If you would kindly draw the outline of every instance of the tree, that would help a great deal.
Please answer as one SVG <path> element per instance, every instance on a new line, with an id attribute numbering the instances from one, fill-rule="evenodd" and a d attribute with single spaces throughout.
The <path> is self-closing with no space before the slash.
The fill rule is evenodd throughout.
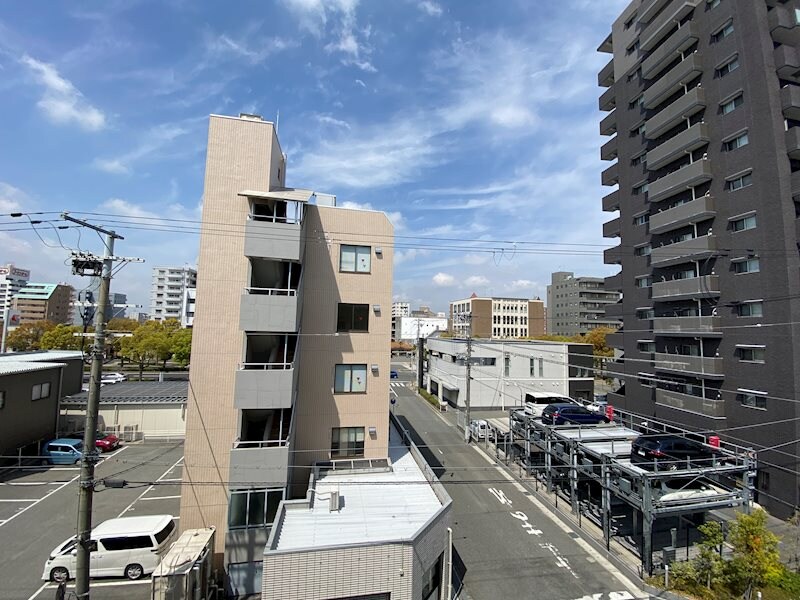
<path id="1" fill-rule="evenodd" d="M 23 323 L 15 329 L 7 334 L 7 344 L 8 348 L 18 351 L 24 351 L 37 350 L 41 348 L 40 344 L 42 336 L 47 332 L 56 327 L 56 324 L 50 321 L 45 320 Z"/>
<path id="2" fill-rule="evenodd" d="M 172 335 L 171 342 L 172 359 L 182 366 L 186 366 L 190 361 L 192 338 L 192 329 L 188 328 L 175 331 Z"/>
<path id="3" fill-rule="evenodd" d="M 155 321 L 149 321 L 135 329 L 131 336 L 120 338 L 120 355 L 136 364 L 139 369 L 139 380 L 141 380 L 144 368 L 162 359 L 164 352 L 169 349 L 169 340 L 162 323 Z"/>
<path id="4" fill-rule="evenodd" d="M 574 339 L 575 342 L 592 344 L 594 356 L 608 357 L 613 356 L 613 349 L 606 346 L 606 336 L 617 331 L 609 327 L 599 327 L 590 330 L 585 334 L 576 336 Z"/>
<path id="5" fill-rule="evenodd" d="M 723 533 L 721 524 L 716 521 L 710 521 L 702 525 L 698 526 L 698 531 L 704 536 L 699 545 L 700 549 L 699 555 L 694 561 L 694 567 L 697 578 L 697 582 L 711 589 L 712 582 L 719 581 L 722 575 L 724 563 L 720 554 L 720 550 L 724 541 Z"/>
<path id="6" fill-rule="evenodd" d="M 745 598 L 750 598 L 755 587 L 762 586 L 770 579 L 780 574 L 783 568 L 778 550 L 779 538 L 767 528 L 767 513 L 762 509 L 758 509 L 749 514 L 740 513 L 731 525 L 728 540 L 733 547 L 733 558 L 727 565 L 727 578 L 731 586 L 744 594 Z"/>
<path id="7" fill-rule="evenodd" d="M 789 555 L 788 558 L 788 564 L 794 566 L 795 572 L 800 573 L 800 509 L 796 509 L 795 512 L 788 522 L 791 527 L 785 541 Z"/>
<path id="8" fill-rule="evenodd" d="M 113 318 L 107 322 L 107 331 L 124 332 L 132 332 L 141 325 L 137 320 L 126 318 Z"/>
<path id="9" fill-rule="evenodd" d="M 44 350 L 56 349 L 59 350 L 81 350 L 82 336 L 76 336 L 75 333 L 82 333 L 82 328 L 80 327 L 63 324 L 58 324 L 53 328 L 45 332 L 42 336 L 40 342 L 40 348 Z"/>

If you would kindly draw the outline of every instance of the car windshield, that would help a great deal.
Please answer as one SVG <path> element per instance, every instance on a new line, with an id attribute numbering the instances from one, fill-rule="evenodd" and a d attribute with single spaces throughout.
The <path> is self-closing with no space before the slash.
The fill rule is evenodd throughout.
<path id="1" fill-rule="evenodd" d="M 175 528 L 174 520 L 170 520 L 168 524 L 160 531 L 155 534 L 156 541 L 159 545 L 165 541 L 169 536 Z"/>

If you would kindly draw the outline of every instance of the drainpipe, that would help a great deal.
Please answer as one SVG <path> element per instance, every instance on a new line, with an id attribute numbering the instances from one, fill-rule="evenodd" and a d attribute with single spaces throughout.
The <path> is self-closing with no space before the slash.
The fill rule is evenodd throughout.
<path id="1" fill-rule="evenodd" d="M 447 600 L 452 600 L 452 576 L 453 566 L 452 561 L 453 539 L 453 535 L 452 528 L 448 527 L 447 529 L 448 535 L 447 564 L 447 584 L 445 598 Z"/>

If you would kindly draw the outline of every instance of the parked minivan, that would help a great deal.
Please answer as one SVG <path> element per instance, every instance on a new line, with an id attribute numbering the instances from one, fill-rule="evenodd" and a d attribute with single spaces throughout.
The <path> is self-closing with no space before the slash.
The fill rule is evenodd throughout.
<path id="1" fill-rule="evenodd" d="M 536 392 L 529 392 L 525 394 L 524 407 L 525 413 L 534 417 L 541 417 L 543 411 L 548 405 L 556 403 L 571 403 L 577 405 L 579 404 L 570 397 L 556 393 Z"/>
<path id="2" fill-rule="evenodd" d="M 159 563 L 162 555 L 166 553 L 176 537 L 176 528 L 172 515 L 154 515 L 150 516 L 124 517 L 105 521 L 92 530 L 91 539 L 96 545 L 90 556 L 90 577 L 124 577 L 135 580 L 153 572 Z M 76 568 L 76 537 L 71 537 L 53 550 L 45 564 L 41 579 L 62 582 L 74 577 Z"/>
<path id="3" fill-rule="evenodd" d="M 51 441 L 45 444 L 42 450 L 42 464 L 45 465 L 51 464 L 56 465 L 75 464 L 79 464 L 83 456 L 83 444 L 82 440 L 64 438 L 60 438 Z"/>

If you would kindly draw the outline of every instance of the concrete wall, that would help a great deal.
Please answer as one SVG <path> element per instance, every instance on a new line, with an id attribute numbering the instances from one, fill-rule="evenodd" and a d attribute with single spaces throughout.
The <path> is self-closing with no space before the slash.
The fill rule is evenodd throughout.
<path id="1" fill-rule="evenodd" d="M 153 403 L 144 403 L 140 404 L 126 403 L 115 404 L 109 403 L 101 403 L 98 424 L 98 431 L 112 431 L 124 439 L 125 432 L 137 439 L 168 438 L 175 439 L 184 437 L 186 428 L 186 405 L 181 403 L 166 403 L 161 405 Z M 70 405 L 62 405 L 59 429 L 63 432 L 82 431 L 85 417 L 85 407 L 78 407 Z"/>
<path id="2" fill-rule="evenodd" d="M 58 414 L 59 386 L 62 368 L 53 367 L 38 371 L 0 376 L 0 391 L 5 392 L 5 405 L 0 411 L 0 455 L 15 455 L 18 448 L 38 442 L 45 442 L 55 437 Z M 32 386 L 42 383 L 50 383 L 50 394 L 48 398 L 32 401 Z"/>

